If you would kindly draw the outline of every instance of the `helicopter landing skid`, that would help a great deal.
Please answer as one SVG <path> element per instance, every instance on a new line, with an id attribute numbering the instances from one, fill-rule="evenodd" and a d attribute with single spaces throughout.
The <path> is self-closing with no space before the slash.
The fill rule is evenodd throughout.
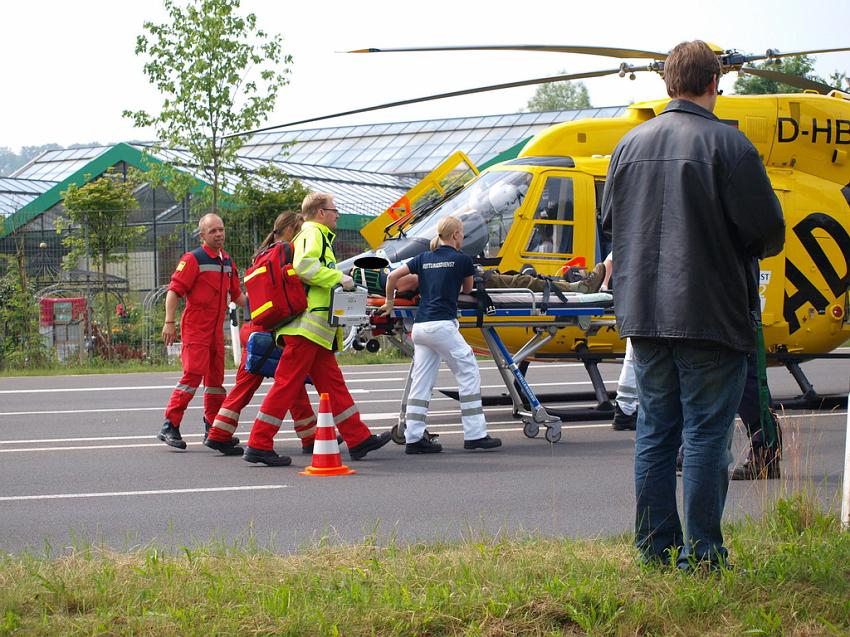
<path id="1" fill-rule="evenodd" d="M 783 352 L 775 352 L 767 354 L 768 360 L 777 360 L 787 369 L 798 385 L 802 393 L 794 397 L 786 398 L 773 397 L 772 406 L 777 409 L 796 410 L 828 410 L 848 407 L 848 397 L 843 393 L 839 395 L 818 393 L 805 373 L 800 366 L 805 361 L 815 359 L 826 359 L 833 360 L 850 359 L 850 354 L 835 352 L 811 355 Z"/>

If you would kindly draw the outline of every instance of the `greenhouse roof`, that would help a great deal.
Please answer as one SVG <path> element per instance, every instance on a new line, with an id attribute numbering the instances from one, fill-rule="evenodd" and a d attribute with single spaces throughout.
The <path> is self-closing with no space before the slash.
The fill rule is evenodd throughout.
<path id="1" fill-rule="evenodd" d="M 351 126 L 278 131 L 258 134 L 249 139 L 239 152 L 244 159 L 281 161 L 302 166 L 312 166 L 318 176 L 321 170 L 335 168 L 393 175 L 403 174 L 423 174 L 429 172 L 453 152 L 460 149 L 476 164 L 480 164 L 522 142 L 555 123 L 585 118 L 616 117 L 624 112 L 625 106 L 536 113 L 523 113 Z M 48 151 L 14 173 L 14 177 L 61 181 L 113 146 L 90 147 Z M 131 144 L 139 149 L 150 144 Z"/>
<path id="2" fill-rule="evenodd" d="M 0 217 L 7 217 L 29 203 L 54 186 L 58 182 L 30 179 L 0 177 Z"/>
<path id="3" fill-rule="evenodd" d="M 395 201 L 418 180 L 415 176 L 429 172 L 456 150 L 464 151 L 474 164 L 488 164 L 507 152 L 513 153 L 535 134 L 556 123 L 587 118 L 617 117 L 625 111 L 625 106 L 576 110 L 510 114 L 267 132 L 255 135 L 241 148 L 238 162 L 242 168 L 254 171 L 270 162 L 311 190 L 331 191 L 346 212 L 374 215 Z M 0 214 L 8 216 L 17 211 L 4 232 L 10 231 L 59 201 L 69 182 L 84 184 L 87 175 L 97 176 L 120 161 L 145 170 L 144 153 L 159 161 L 175 160 L 198 179 L 204 181 L 202 173 L 185 152 L 180 150 L 155 151 L 152 144 L 133 143 L 47 151 L 2 181 L 10 183 L 0 187 Z M 226 191 L 233 187 L 232 180 L 224 186 Z"/>
<path id="4" fill-rule="evenodd" d="M 51 175 L 56 181 L 45 182 L 44 190 L 19 207 L 6 226 L 0 232 L 0 237 L 25 224 L 60 201 L 61 195 L 71 182 L 81 185 L 121 162 L 145 171 L 150 166 L 146 156 L 156 161 L 171 161 L 180 169 L 191 174 L 201 182 L 205 182 L 203 174 L 185 151 L 173 150 L 157 151 L 149 146 L 138 144 L 118 144 L 114 146 L 100 146 L 73 149 L 73 156 L 68 156 L 64 150 L 47 151 L 16 173 L 16 178 L 6 178 L 16 183 L 33 183 L 32 179 L 25 179 L 22 175 Z M 252 172 L 271 163 L 312 190 L 333 192 L 337 201 L 345 213 L 375 216 L 402 196 L 417 180 L 410 178 L 329 167 L 300 165 L 289 162 L 270 162 L 266 160 L 239 158 L 238 162 L 241 167 Z M 232 178 L 224 186 L 225 192 L 232 192 L 235 182 Z"/>
<path id="5" fill-rule="evenodd" d="M 625 112 L 625 105 L 602 108 L 509 114 L 320 128 L 266 132 L 251 137 L 240 152 L 243 156 L 264 159 L 283 159 L 296 163 L 331 166 L 391 174 L 423 174 L 429 172 L 454 151 L 461 150 L 477 165 L 556 123 L 586 118 L 615 117 Z"/>

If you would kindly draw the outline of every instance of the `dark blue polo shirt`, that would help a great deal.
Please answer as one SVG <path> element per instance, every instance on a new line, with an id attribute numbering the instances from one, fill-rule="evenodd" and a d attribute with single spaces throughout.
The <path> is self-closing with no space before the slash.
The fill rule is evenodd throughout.
<path id="1" fill-rule="evenodd" d="M 420 303 L 414 322 L 419 323 L 442 320 L 452 320 L 457 318 L 457 300 L 464 278 L 474 274 L 474 266 L 471 258 L 452 247 L 443 245 L 434 251 L 427 251 L 406 262 L 410 272 L 419 276 L 419 285 Z"/>

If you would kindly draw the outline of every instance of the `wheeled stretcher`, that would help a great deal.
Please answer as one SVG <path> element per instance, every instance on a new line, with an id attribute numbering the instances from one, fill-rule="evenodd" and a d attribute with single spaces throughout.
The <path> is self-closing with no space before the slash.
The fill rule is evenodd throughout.
<path id="1" fill-rule="evenodd" d="M 503 289 L 487 289 L 485 296 L 460 295 L 458 306 L 458 320 L 460 329 L 480 329 L 490 354 L 494 360 L 511 399 L 514 416 L 522 418 L 524 434 L 529 437 L 537 436 L 541 426 L 545 427 L 545 440 L 555 443 L 561 439 L 561 422 L 568 418 L 548 412 L 526 381 L 519 365 L 553 339 L 560 329 L 577 327 L 589 335 L 614 323 L 612 313 L 613 297 L 606 293 L 584 294 L 568 293 L 555 297 L 525 289 Z M 511 355 L 498 333 L 497 328 L 520 327 L 533 331 L 533 336 L 516 352 Z M 401 403 L 398 424 L 393 429 L 393 440 L 399 444 L 404 444 L 405 416 L 412 375 L 412 363 L 407 375 Z M 608 404 L 608 395 L 594 361 L 588 368 L 598 402 Z M 394 319 L 400 319 L 408 331 L 418 308 L 413 304 L 394 307 Z M 369 302 L 375 309 L 384 303 L 383 297 L 370 297 Z M 372 322 L 387 327 L 377 316 L 373 315 Z"/>

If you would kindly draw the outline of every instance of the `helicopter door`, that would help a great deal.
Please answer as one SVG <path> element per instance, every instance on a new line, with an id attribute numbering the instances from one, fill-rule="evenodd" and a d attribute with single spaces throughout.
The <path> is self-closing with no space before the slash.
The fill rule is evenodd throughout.
<path id="1" fill-rule="evenodd" d="M 573 173 L 560 173 L 550 172 L 542 175 L 544 179 L 537 201 L 533 208 L 528 208 L 532 223 L 531 229 L 521 254 L 524 261 L 531 262 L 542 272 L 550 271 L 553 265 L 560 266 L 577 254 L 586 255 L 586 234 L 583 222 L 577 223 L 577 210 L 581 210 L 586 200 L 584 189 L 586 176 Z"/>

